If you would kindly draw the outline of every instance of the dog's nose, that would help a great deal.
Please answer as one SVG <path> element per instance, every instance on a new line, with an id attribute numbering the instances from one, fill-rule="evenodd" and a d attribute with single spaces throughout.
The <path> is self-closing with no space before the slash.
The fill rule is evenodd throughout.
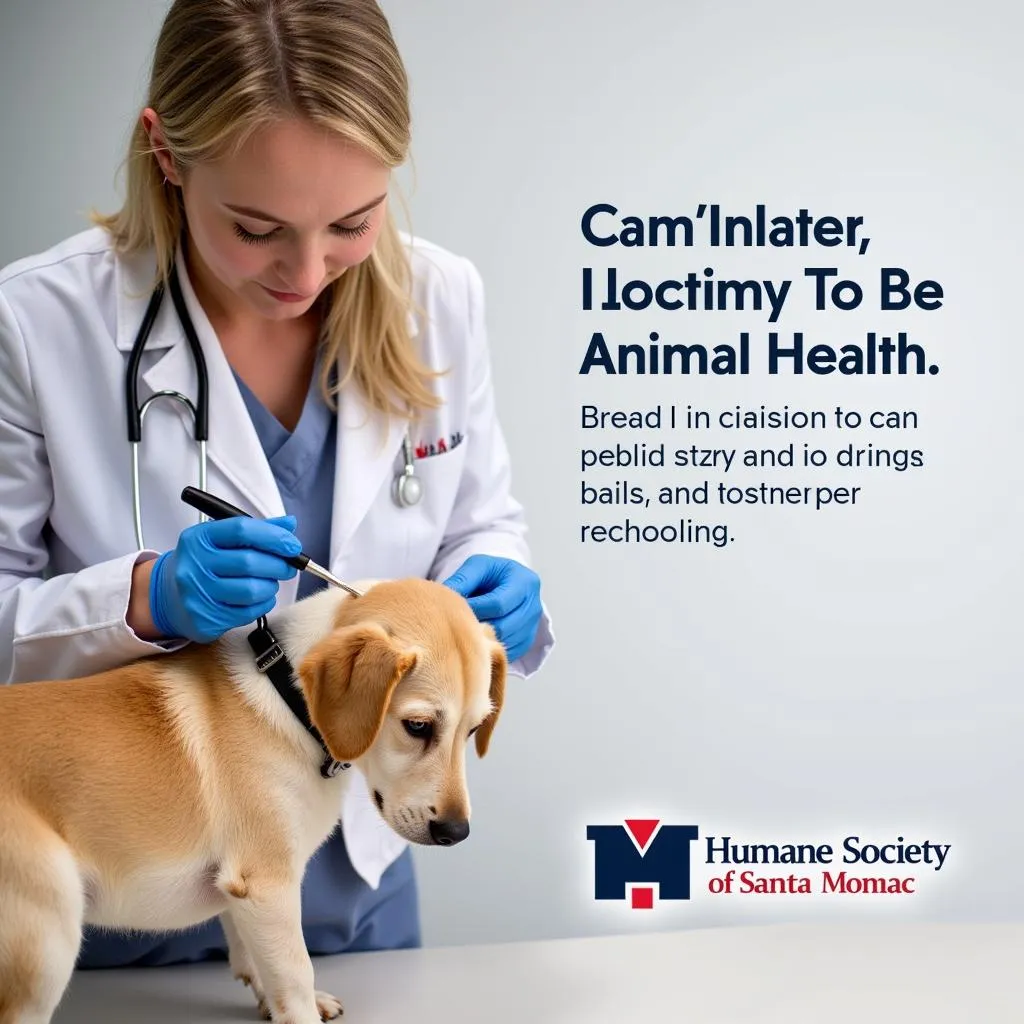
<path id="1" fill-rule="evenodd" d="M 457 844 L 466 838 L 469 834 L 470 829 L 468 820 L 462 819 L 452 819 L 450 820 L 431 820 L 429 824 L 429 830 L 431 837 L 436 844 L 445 846 Z"/>

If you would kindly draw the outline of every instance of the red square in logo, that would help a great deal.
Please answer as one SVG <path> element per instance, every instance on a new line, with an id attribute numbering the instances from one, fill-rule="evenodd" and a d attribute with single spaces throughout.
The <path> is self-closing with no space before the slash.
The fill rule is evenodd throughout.
<path id="1" fill-rule="evenodd" d="M 653 909 L 653 889 L 646 887 L 632 888 L 632 909 Z"/>

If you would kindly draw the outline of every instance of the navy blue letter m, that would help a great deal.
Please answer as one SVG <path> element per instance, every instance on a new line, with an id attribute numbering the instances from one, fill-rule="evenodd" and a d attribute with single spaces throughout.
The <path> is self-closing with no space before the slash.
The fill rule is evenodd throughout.
<path id="1" fill-rule="evenodd" d="M 690 896 L 690 842 L 698 837 L 698 826 L 663 825 L 641 853 L 625 825 L 593 825 L 587 827 L 587 839 L 595 842 L 595 898 L 601 900 L 625 900 L 627 884 L 646 883 L 659 883 L 659 899 L 688 900 Z"/>

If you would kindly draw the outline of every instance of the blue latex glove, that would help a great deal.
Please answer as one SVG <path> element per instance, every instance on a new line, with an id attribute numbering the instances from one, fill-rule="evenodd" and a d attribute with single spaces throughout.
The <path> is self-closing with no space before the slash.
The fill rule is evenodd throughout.
<path id="1" fill-rule="evenodd" d="M 443 583 L 467 599 L 470 606 L 480 621 L 490 623 L 505 647 L 510 661 L 515 661 L 530 649 L 535 639 L 542 615 L 540 596 L 540 579 L 532 570 L 513 560 L 483 555 L 472 555 Z"/>
<path id="2" fill-rule="evenodd" d="M 274 609 L 280 581 L 292 578 L 298 571 L 281 557 L 299 555 L 302 543 L 294 536 L 295 516 L 268 519 L 241 517 L 201 522 L 182 531 L 174 550 L 163 553 L 156 561 L 151 575 L 149 593 L 151 615 L 158 630 L 167 638 L 185 638 L 202 643 L 213 641 L 229 629 L 250 624 Z"/>

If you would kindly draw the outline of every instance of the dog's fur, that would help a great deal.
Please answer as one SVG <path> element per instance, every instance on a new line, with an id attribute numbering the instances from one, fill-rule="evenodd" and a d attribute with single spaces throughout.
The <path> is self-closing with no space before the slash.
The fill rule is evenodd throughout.
<path id="1" fill-rule="evenodd" d="M 337 825 L 344 788 L 351 771 L 360 769 L 387 825 L 411 842 L 430 844 L 448 828 L 457 840 L 467 831 L 470 812 L 463 757 L 469 734 L 483 757 L 503 702 L 507 661 L 491 627 L 479 623 L 464 599 L 439 583 L 405 580 L 358 583 L 361 598 L 330 589 L 275 613 L 269 621 L 294 667 L 311 719 L 336 759 L 354 766 L 330 781 L 319 774 L 324 752 L 256 667 L 243 629 L 217 641 L 85 678 L 0 686 L 0 1024 L 47 1024 L 67 987 L 80 946 L 83 923 L 120 928 L 159 930 L 185 928 L 220 914 L 234 975 L 251 985 L 265 1015 L 282 1024 L 313 1024 L 342 1012 L 336 998 L 314 990 L 314 971 L 301 932 L 300 883 L 307 861 Z M 428 722 L 433 734 L 413 736 Z"/>

